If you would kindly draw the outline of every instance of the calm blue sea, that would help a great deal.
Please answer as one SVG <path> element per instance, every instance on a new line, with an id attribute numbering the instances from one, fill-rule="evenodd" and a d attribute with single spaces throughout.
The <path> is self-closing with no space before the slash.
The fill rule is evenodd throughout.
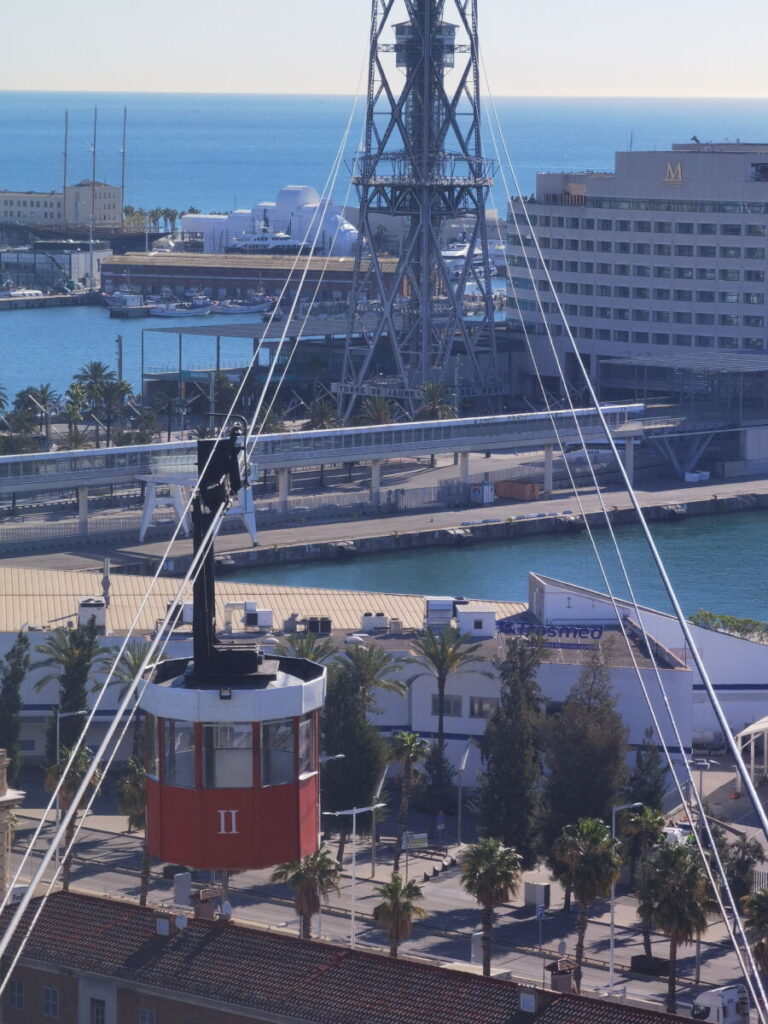
<path id="1" fill-rule="evenodd" d="M 302 565 L 276 565 L 261 570 L 243 569 L 230 578 L 239 582 L 246 582 L 422 594 L 428 580 L 429 593 L 528 602 L 527 575 L 530 570 L 606 592 L 605 584 L 586 533 L 545 535 L 501 542 L 366 556 L 338 562 L 321 562 Z M 653 534 L 686 615 L 702 608 L 733 615 L 768 620 L 768 592 L 764 584 L 768 571 L 768 549 L 764 542 L 768 520 L 768 510 L 697 517 L 678 522 L 653 524 Z M 672 609 L 638 526 L 628 525 L 615 529 L 622 556 L 639 602 L 671 613 Z M 608 531 L 596 530 L 595 537 L 611 588 L 618 597 L 629 597 Z"/>
<path id="2" fill-rule="evenodd" d="M 354 106 L 351 97 L 307 96 L 115 94 L 0 92 L 0 188 L 46 190 L 61 185 L 64 111 L 70 115 L 69 181 L 89 175 L 93 107 L 98 106 L 97 175 L 119 182 L 123 107 L 128 107 L 126 202 L 134 206 L 184 208 L 194 205 L 204 211 L 227 210 L 272 199 L 283 184 L 310 184 L 322 191 Z M 537 170 L 611 169 L 616 148 L 662 148 L 691 137 L 758 140 L 768 138 L 768 100 L 519 99 L 506 97 L 495 101 L 504 136 L 524 194 L 533 190 Z M 0 383 L 11 395 L 25 386 L 48 382 L 63 390 L 82 363 L 93 358 L 114 363 L 116 333 L 123 334 L 126 376 L 137 385 L 139 376 L 141 331 L 150 321 L 109 321 L 105 310 L 83 309 L 3 313 L 0 322 Z M 174 364 L 173 342 L 160 343 L 155 335 L 148 347 L 147 365 L 155 368 Z M 187 349 L 189 365 L 210 363 L 210 342 L 201 341 Z M 335 187 L 336 199 L 344 201 L 349 176 L 345 164 Z M 361 110 L 358 106 L 347 157 L 357 146 Z M 486 154 L 494 156 L 490 133 L 486 132 Z M 237 361 L 238 349 L 225 350 L 225 357 Z M 498 187 L 495 203 L 504 206 Z"/>

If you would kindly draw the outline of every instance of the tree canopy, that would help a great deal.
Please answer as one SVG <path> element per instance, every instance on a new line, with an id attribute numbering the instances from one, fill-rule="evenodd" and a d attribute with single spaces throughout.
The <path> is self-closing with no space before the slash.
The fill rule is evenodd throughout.
<path id="1" fill-rule="evenodd" d="M 601 643 L 590 654 L 577 681 L 563 705 L 561 712 L 548 720 L 546 734 L 546 760 L 549 771 L 545 789 L 547 812 L 545 819 L 545 838 L 550 846 L 566 825 L 580 818 L 606 818 L 618 800 L 624 778 L 627 729 L 616 709 L 607 663 L 609 650 Z"/>
<path id="2" fill-rule="evenodd" d="M 480 781 L 480 805 L 482 825 L 486 834 L 496 837 L 519 852 L 524 869 L 533 867 L 540 845 L 540 796 L 542 772 L 540 747 L 542 719 L 541 706 L 542 698 L 536 677 L 543 653 L 543 643 L 536 637 L 514 636 L 507 640 L 503 658 L 496 663 L 500 678 L 499 704 L 488 720 L 480 745 L 484 769 Z"/>

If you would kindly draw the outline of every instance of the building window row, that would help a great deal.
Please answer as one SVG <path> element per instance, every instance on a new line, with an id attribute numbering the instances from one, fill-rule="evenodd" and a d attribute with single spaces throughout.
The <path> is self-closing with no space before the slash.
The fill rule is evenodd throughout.
<path id="1" fill-rule="evenodd" d="M 545 236 L 539 238 L 539 247 L 544 250 L 548 249 L 604 253 L 613 252 L 622 255 L 632 254 L 637 255 L 674 256 L 679 258 L 734 259 L 764 260 L 767 256 L 765 247 L 716 246 L 710 245 L 673 245 L 662 243 L 602 243 L 596 247 L 590 240 L 567 239 Z M 533 265 L 535 261 L 514 255 L 510 259 L 511 264 L 517 266 Z M 532 241 L 521 243 L 517 237 L 510 236 L 510 244 L 533 245 Z"/>
<path id="2" fill-rule="evenodd" d="M 614 219 L 586 217 L 567 217 L 555 215 L 529 213 L 530 222 L 533 226 L 605 231 L 636 231 L 643 232 L 711 235 L 720 234 L 734 236 L 738 235 L 765 236 L 767 227 L 763 224 L 754 224 L 703 222 L 687 222 Z M 636 199 L 630 200 L 612 199 L 605 197 L 587 197 L 584 206 L 621 209 L 676 210 L 682 212 L 707 212 L 768 214 L 768 203 L 760 203 L 689 201 L 673 201 Z"/>
<path id="3" fill-rule="evenodd" d="M 706 347 L 735 350 L 740 348 L 747 351 L 763 351 L 765 347 L 765 339 L 758 337 L 747 337 L 740 339 L 734 336 L 695 335 L 676 333 L 638 331 L 595 329 L 590 327 L 580 327 L 576 333 L 580 339 L 611 341 L 623 343 L 669 345 L 693 347 Z"/>

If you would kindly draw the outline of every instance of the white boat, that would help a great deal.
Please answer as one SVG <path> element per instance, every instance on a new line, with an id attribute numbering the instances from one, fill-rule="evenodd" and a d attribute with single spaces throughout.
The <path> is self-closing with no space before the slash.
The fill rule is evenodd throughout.
<path id="1" fill-rule="evenodd" d="M 137 291 L 116 291 L 111 294 L 103 293 L 103 299 L 108 308 L 134 307 L 144 305 L 144 299 L 141 293 Z"/>
<path id="2" fill-rule="evenodd" d="M 306 247 L 301 241 L 293 238 L 285 232 L 273 231 L 266 225 L 262 225 L 261 230 L 244 232 L 237 236 L 233 237 L 225 247 L 224 252 L 231 254 L 255 254 L 288 255 L 301 253 Z"/>
<path id="3" fill-rule="evenodd" d="M 218 314 L 225 314 L 229 315 L 238 314 L 246 314 L 263 313 L 269 310 L 273 304 L 272 300 L 253 301 L 243 300 L 224 300 L 217 305 L 215 312 Z"/>
<path id="4" fill-rule="evenodd" d="M 212 304 L 207 306 L 181 302 L 167 303 L 151 307 L 149 310 L 149 315 L 159 317 L 197 317 L 209 315 L 213 308 Z"/>

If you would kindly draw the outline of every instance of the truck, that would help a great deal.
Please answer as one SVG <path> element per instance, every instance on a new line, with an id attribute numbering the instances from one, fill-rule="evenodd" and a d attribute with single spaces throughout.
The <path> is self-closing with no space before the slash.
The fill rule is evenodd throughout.
<path id="1" fill-rule="evenodd" d="M 746 987 L 740 984 L 706 990 L 697 995 L 691 1009 L 691 1017 L 699 1021 L 706 1021 L 712 1024 L 749 1024 L 750 1016 L 750 1007 Z"/>

